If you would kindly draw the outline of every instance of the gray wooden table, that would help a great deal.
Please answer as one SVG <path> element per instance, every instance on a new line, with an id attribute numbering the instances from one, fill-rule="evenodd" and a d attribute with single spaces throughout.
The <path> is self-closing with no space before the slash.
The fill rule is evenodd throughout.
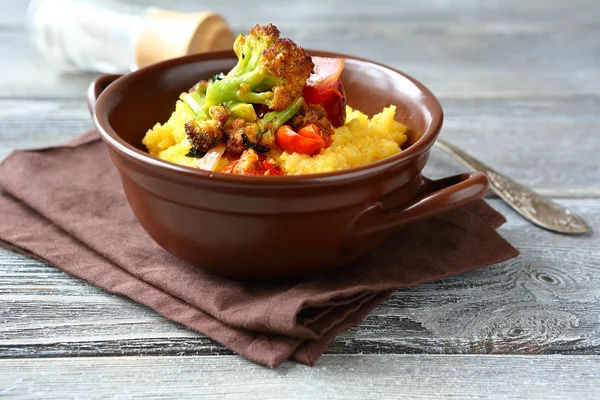
<path id="1" fill-rule="evenodd" d="M 496 198 L 488 199 L 509 221 L 499 231 L 522 252 L 519 258 L 483 270 L 399 291 L 358 325 L 339 336 L 314 368 L 288 363 L 275 371 L 247 362 L 214 341 L 162 318 L 155 312 L 69 276 L 48 265 L 7 250 L 0 250 L 0 396 L 37 398 L 154 396 L 169 398 L 381 398 L 409 396 L 427 398 L 600 398 L 600 241 L 598 236 L 564 237 L 532 227 Z M 260 8 L 247 8 L 248 1 L 205 2 L 193 1 L 164 2 L 181 9 L 208 8 L 222 12 L 238 32 L 255 23 L 276 23 L 284 33 L 306 47 L 327 49 L 358 55 L 392 65 L 420 79 L 438 95 L 447 115 L 442 137 L 481 158 L 490 165 L 585 215 L 597 232 L 600 228 L 600 3 L 596 0 L 518 0 L 340 1 L 306 0 L 290 6 L 274 0 L 260 1 Z M 92 126 L 83 97 L 93 74 L 55 75 L 28 45 L 24 24 L 25 1 L 0 0 L 0 159 L 14 149 L 61 143 Z M 426 172 L 435 178 L 461 171 L 459 165 L 435 151 Z"/>

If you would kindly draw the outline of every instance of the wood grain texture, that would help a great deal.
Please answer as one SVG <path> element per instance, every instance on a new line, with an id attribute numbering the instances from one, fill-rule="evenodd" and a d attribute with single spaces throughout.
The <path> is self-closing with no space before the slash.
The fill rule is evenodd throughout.
<path id="1" fill-rule="evenodd" d="M 276 370 L 271 370 L 231 356 L 209 357 L 119 357 L 109 358 L 51 359 L 31 361 L 21 360 L 0 360 L 0 394 L 30 399 L 107 398 L 197 399 L 245 399 L 377 399 L 416 398 L 439 399 L 455 398 L 466 399 L 514 399 L 537 398 L 562 400 L 597 399 L 600 388 L 600 357 L 539 356 L 535 357 L 386 355 L 382 356 L 341 356 L 324 356 L 314 368 L 288 363 Z"/>
<path id="2" fill-rule="evenodd" d="M 600 251 L 595 237 L 566 237 L 543 231 L 527 223 L 497 199 L 491 204 L 510 218 L 500 231 L 511 243 L 515 243 L 522 254 L 516 259 L 478 271 L 398 291 L 386 302 L 371 313 L 361 324 L 342 333 L 327 351 L 331 354 L 367 354 L 402 353 L 465 354 L 480 353 L 503 354 L 600 354 L 600 287 L 596 284 L 600 279 Z M 222 346 L 192 331 L 170 322 L 148 309 L 69 277 L 58 270 L 4 249 L 0 255 L 0 308 L 0 358 L 84 356 L 151 355 L 199 355 L 232 354 Z M 587 217 L 596 231 L 600 226 L 600 200 L 570 200 L 561 202 Z"/>
<path id="3" fill-rule="evenodd" d="M 526 2 L 515 0 L 487 3 L 471 0 L 393 1 L 371 2 L 359 0 L 326 2 L 313 0 L 290 4 L 270 0 L 261 2 L 261 7 L 250 6 L 243 0 L 205 4 L 189 0 L 182 2 L 155 1 L 150 3 L 184 10 L 213 9 L 225 15 L 234 31 L 240 33 L 256 23 L 275 23 L 286 34 L 305 47 L 337 51 L 361 56 L 397 67 L 421 80 L 442 98 L 474 98 L 600 95 L 600 28 L 597 17 L 600 13 L 600 3 L 594 0 L 552 1 L 535 0 Z M 35 56 L 22 29 L 10 24 L 10 29 L 0 30 L 0 54 L 12 62 L 0 64 L 0 96 L 25 97 L 82 97 L 92 74 L 81 74 L 59 77 L 49 71 L 47 62 Z M 11 15 L 18 15 L 25 6 L 10 2 Z"/>
<path id="4" fill-rule="evenodd" d="M 313 369 L 289 363 L 274 371 L 247 362 L 216 342 L 159 316 L 154 311 L 73 278 L 52 267 L 0 248 L 0 397 L 19 398 L 115 397 L 194 398 L 416 398 L 596 399 L 600 397 L 600 248 L 597 236 L 562 237 L 531 226 L 496 198 L 490 202 L 509 219 L 500 232 L 521 251 L 521 257 L 490 268 L 398 291 L 357 326 L 342 332 Z M 238 33 L 255 23 L 274 23 L 303 46 L 355 54 L 397 67 L 427 84 L 442 101 L 446 118 L 442 136 L 500 171 L 554 198 L 586 217 L 596 232 L 600 231 L 600 141 L 597 134 L 600 130 L 600 3 L 596 0 L 508 0 L 490 3 L 477 0 L 378 1 L 350 0 L 285 2 L 264 0 L 259 8 L 243 0 L 206 3 L 195 0 L 127 0 L 134 3 L 191 11 L 209 8 L 222 13 Z M 14 148 L 40 147 L 64 142 L 92 125 L 84 100 L 86 88 L 96 73 L 57 75 L 29 44 L 24 25 L 27 1 L 0 0 L 0 160 Z M 463 170 L 442 152 L 434 151 L 425 173 L 438 178 Z"/>

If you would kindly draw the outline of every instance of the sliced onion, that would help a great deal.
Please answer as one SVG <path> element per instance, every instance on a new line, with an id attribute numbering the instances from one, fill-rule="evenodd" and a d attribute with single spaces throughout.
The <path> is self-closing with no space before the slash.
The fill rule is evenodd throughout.
<path id="1" fill-rule="evenodd" d="M 307 81 L 307 85 L 315 87 L 326 86 L 330 85 L 338 81 L 343 70 L 345 62 L 344 59 L 320 57 L 313 56 L 315 57 L 311 57 L 314 64 L 314 73 L 310 75 Z"/>
<path id="2" fill-rule="evenodd" d="M 225 144 L 218 144 L 209 150 L 198 162 L 196 167 L 204 170 L 215 171 L 216 168 L 222 156 L 226 150 Z"/>

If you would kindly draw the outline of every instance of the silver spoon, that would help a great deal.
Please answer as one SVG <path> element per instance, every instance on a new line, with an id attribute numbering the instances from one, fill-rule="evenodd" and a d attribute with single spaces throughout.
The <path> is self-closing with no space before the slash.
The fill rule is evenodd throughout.
<path id="1" fill-rule="evenodd" d="M 468 168 L 476 170 L 486 174 L 490 182 L 491 188 L 495 193 L 520 214 L 528 220 L 541 227 L 555 232 L 567 234 L 582 234 L 592 230 L 583 219 L 568 209 L 501 174 L 485 165 L 481 162 L 451 144 L 438 140 L 434 143 L 437 147 L 450 155 Z"/>

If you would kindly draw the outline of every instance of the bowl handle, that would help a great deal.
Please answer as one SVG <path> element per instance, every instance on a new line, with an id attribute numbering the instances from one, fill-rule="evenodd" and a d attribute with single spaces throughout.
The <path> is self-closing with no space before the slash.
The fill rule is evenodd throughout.
<path id="1" fill-rule="evenodd" d="M 477 199 L 485 194 L 490 186 L 486 175 L 480 172 L 468 172 L 437 180 L 432 180 L 422 176 L 419 191 L 419 197 L 414 201 L 406 205 L 385 210 L 380 202 L 369 207 L 355 219 L 350 229 L 350 236 L 345 242 L 343 248 L 356 244 L 365 236 L 389 231 L 446 211 L 459 207 Z"/>
<path id="2" fill-rule="evenodd" d="M 100 95 L 104 89 L 106 89 L 109 85 L 122 76 L 123 75 L 107 74 L 103 74 L 94 79 L 90 85 L 87 92 L 87 100 L 89 111 L 93 115 L 94 111 L 94 107 L 97 100 Z"/>

